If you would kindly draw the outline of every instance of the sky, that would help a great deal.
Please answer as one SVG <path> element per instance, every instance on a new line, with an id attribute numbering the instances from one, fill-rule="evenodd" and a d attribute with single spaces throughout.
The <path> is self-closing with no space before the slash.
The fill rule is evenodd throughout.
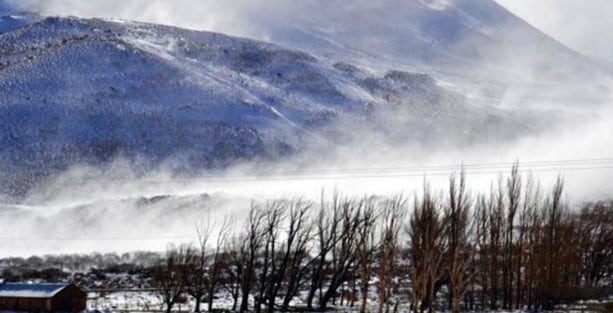
<path id="1" fill-rule="evenodd" d="M 586 55 L 613 63 L 613 1 L 609 0 L 494 0 L 506 8 L 545 33 L 572 48 Z"/>

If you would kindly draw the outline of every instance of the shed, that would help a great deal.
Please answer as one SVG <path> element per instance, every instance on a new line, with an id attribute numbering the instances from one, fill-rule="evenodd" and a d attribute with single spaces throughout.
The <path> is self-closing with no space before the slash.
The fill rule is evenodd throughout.
<path id="1" fill-rule="evenodd" d="M 76 286 L 72 284 L 40 284 L 18 283 L 4 283 L 0 285 L 0 310 L 5 311 L 45 312 L 80 312 L 86 309 L 87 294 Z"/>

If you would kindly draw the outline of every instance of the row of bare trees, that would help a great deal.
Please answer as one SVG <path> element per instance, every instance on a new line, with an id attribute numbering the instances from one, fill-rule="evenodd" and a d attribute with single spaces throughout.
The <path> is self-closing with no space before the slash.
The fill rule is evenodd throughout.
<path id="1" fill-rule="evenodd" d="M 603 278 L 610 278 L 613 271 L 613 202 L 589 203 L 578 209 L 572 211 L 563 200 L 563 180 L 559 177 L 546 195 L 531 177 L 524 181 L 515 166 L 509 177 L 499 182 L 489 195 L 481 195 L 477 198 L 471 223 L 475 229 L 471 234 L 474 239 L 470 241 L 474 255 L 472 268 L 476 274 L 468 302 L 473 306 L 477 304 L 481 308 L 502 309 L 539 308 L 551 309 L 558 303 L 601 296 Z M 592 275 L 593 271 L 601 274 Z"/>
<path id="2" fill-rule="evenodd" d="M 586 297 L 596 297 L 613 272 L 613 203 L 592 203 L 572 212 L 563 200 L 563 181 L 559 178 L 549 192 L 543 192 L 533 178 L 522 178 L 516 165 L 507 177 L 501 177 L 487 194 L 472 193 L 468 188 L 464 174 L 451 176 L 448 191 L 435 193 L 425 184 L 424 190 L 410 202 L 403 197 L 366 197 L 359 199 L 344 198 L 335 193 L 328 199 L 323 193 L 319 204 L 299 199 L 253 203 L 244 223 L 237 227 L 226 221 L 215 234 L 216 227 L 198 228 L 198 246 L 181 246 L 170 250 L 154 272 L 154 280 L 169 313 L 175 303 L 190 295 L 196 302 L 195 311 L 201 311 L 201 302 L 206 301 L 209 312 L 214 306 L 215 295 L 224 292 L 233 298 L 232 311 L 289 311 L 298 298 L 307 310 L 325 310 L 331 305 L 359 306 L 361 311 L 396 312 L 399 304 L 409 304 L 414 312 L 432 311 L 437 300 L 443 300 L 454 313 L 467 309 L 484 309 L 551 308 L 558 303 Z"/>

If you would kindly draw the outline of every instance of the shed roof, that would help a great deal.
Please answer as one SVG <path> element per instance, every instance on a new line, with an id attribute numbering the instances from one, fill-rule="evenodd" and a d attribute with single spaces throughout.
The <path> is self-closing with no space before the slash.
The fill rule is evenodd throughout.
<path id="1" fill-rule="evenodd" d="M 69 284 L 51 284 L 41 283 L 37 284 L 19 283 L 4 283 L 0 285 L 0 297 L 27 298 L 51 298 L 65 288 L 69 286 Z"/>

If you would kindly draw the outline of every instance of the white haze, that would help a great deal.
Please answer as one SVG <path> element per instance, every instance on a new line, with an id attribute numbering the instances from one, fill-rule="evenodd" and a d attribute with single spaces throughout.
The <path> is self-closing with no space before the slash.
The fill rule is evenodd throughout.
<path id="1" fill-rule="evenodd" d="M 290 12 L 301 14 L 303 6 L 307 6 L 315 1 L 260 0 L 256 1 L 240 0 L 102 0 L 5 0 L 17 9 L 38 11 L 50 15 L 72 15 L 82 17 L 92 17 L 115 18 L 165 24 L 194 29 L 215 31 L 224 33 L 261 39 L 267 39 L 267 30 L 274 26 L 265 21 L 276 21 L 279 16 L 290 16 Z M 495 0 L 495 1 L 542 31 L 583 54 L 613 62 L 613 48 L 610 44 L 613 40 L 613 33 L 608 30 L 613 29 L 613 6 L 609 0 Z M 341 6 L 351 7 L 370 3 L 370 6 L 376 6 L 386 1 L 354 0 L 350 2 L 337 2 Z M 430 2 L 439 3 L 446 3 L 438 0 Z"/>
<path id="2" fill-rule="evenodd" d="M 559 174 L 565 178 L 568 203 L 577 204 L 585 200 L 611 199 L 610 181 L 613 174 L 612 163 L 574 166 L 536 166 L 528 164 L 535 161 L 588 159 L 613 156 L 613 147 L 610 136 L 613 132 L 613 111 L 600 111 L 598 117 L 588 120 L 583 117 L 561 130 L 497 146 L 472 146 L 452 151 L 445 149 L 431 149 L 424 151 L 418 147 L 380 147 L 373 143 L 358 147 L 343 147 L 325 157 L 311 155 L 272 164 L 245 164 L 221 173 L 209 173 L 193 178 L 177 177 L 162 169 L 144 176 L 139 174 L 126 160 L 118 160 L 110 167 L 104 170 L 88 167 L 75 167 L 37 189 L 15 210 L 15 206 L 7 206 L 3 212 L 0 227 L 5 230 L 0 247 L 1 256 L 102 251 L 163 250 L 169 243 L 194 241 L 195 227 L 201 223 L 210 223 L 214 229 L 230 216 L 239 230 L 243 219 L 252 199 L 263 201 L 273 199 L 302 197 L 317 202 L 322 192 L 329 195 L 336 191 L 351 198 L 367 195 L 403 195 L 408 198 L 421 189 L 424 179 L 435 189 L 444 192 L 449 174 L 459 171 L 448 168 L 437 170 L 423 168 L 434 165 L 510 163 L 518 160 L 527 164 L 519 167 L 526 178 L 531 172 L 545 190 L 549 188 Z M 503 165 L 491 168 L 466 170 L 471 192 L 486 192 L 501 174 L 506 175 L 511 167 Z M 348 174 L 351 178 L 339 179 L 339 169 L 397 168 L 395 167 L 415 167 L 416 169 L 396 171 L 370 171 Z M 307 168 L 296 165 L 305 163 L 305 157 L 312 164 Z M 569 169 L 568 167 L 591 168 L 586 170 Z"/>
<path id="3" fill-rule="evenodd" d="M 110 18 L 130 20 L 177 26 L 185 28 L 220 32 L 228 34 L 255 37 L 263 40 L 266 36 L 265 29 L 254 29 L 253 17 L 264 19 L 284 14 L 283 10 L 296 9 L 293 2 L 275 0 L 255 1 L 233 0 L 220 1 L 212 0 L 159 0 L 155 1 L 145 0 L 98 0 L 91 1 L 69 0 L 8 0 L 8 2 L 18 9 L 35 11 L 50 15 Z"/>
<path id="4" fill-rule="evenodd" d="M 345 195 L 357 197 L 368 194 L 387 195 L 403 194 L 408 197 L 421 188 L 425 177 L 436 190 L 443 190 L 452 169 L 435 171 L 427 166 L 448 165 L 473 164 L 512 163 L 518 159 L 526 175 L 532 169 L 544 188 L 549 187 L 558 175 L 564 175 L 569 204 L 613 197 L 610 185 L 613 169 L 610 162 L 605 166 L 531 166 L 529 162 L 613 158 L 613 99 L 607 90 L 576 88 L 564 88 L 566 92 L 576 90 L 590 94 L 576 94 L 574 99 L 600 99 L 598 104 L 564 101 L 544 103 L 520 102 L 523 95 L 510 90 L 505 97 L 511 103 L 501 103 L 500 107 L 542 108 L 541 114 L 550 114 L 552 108 L 564 108 L 567 118 L 554 129 L 513 141 L 494 145 L 477 143 L 473 145 L 455 149 L 430 143 L 427 149 L 419 145 L 383 145 L 375 139 L 369 140 L 360 133 L 353 144 L 301 154 L 277 163 L 241 164 L 224 172 L 204 173 L 195 177 L 177 177 L 163 167 L 144 176 L 128 161 L 119 159 L 104 169 L 76 166 L 44 183 L 19 205 L 0 205 L 0 226 L 4 231 L 0 238 L 0 256 L 100 251 L 163 250 L 169 242 L 188 241 L 194 237 L 196 224 L 208 220 L 214 226 L 230 214 L 238 228 L 252 199 L 260 200 L 299 197 L 317 201 L 323 189 L 328 195 L 336 190 Z M 267 39 L 267 22 L 252 23 L 252 19 L 265 19 L 301 9 L 294 2 L 277 0 L 251 1 L 175 0 L 171 1 L 127 0 L 86 1 L 78 0 L 16 0 L 12 3 L 24 9 L 34 8 L 48 14 L 106 17 L 137 20 L 210 30 L 262 39 Z M 500 172 L 507 173 L 510 165 L 477 170 L 467 170 L 467 177 L 473 192 L 487 190 Z M 341 169 L 357 169 L 358 174 L 347 174 Z M 582 170 L 572 170 L 567 167 L 591 168 Z M 523 84 L 538 83 L 535 78 Z M 544 90 L 553 95 L 560 91 Z M 602 85 L 612 83 L 607 78 Z M 396 170 L 366 170 L 383 168 Z M 252 25 L 266 25 L 259 29 Z M 352 177 L 340 179 L 343 174 Z"/>

